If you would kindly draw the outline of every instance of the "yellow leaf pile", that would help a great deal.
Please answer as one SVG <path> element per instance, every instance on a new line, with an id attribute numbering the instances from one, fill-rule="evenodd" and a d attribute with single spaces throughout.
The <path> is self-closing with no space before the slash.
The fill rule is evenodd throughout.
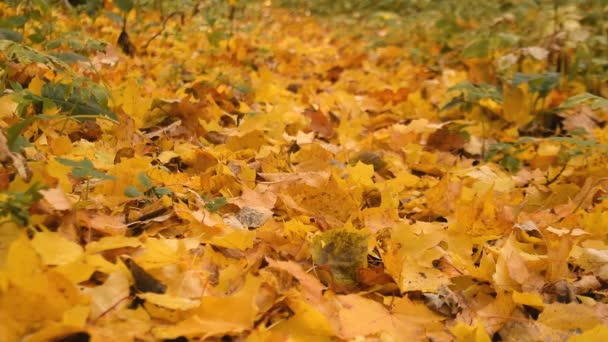
<path id="1" fill-rule="evenodd" d="M 524 85 L 503 84 L 503 102 L 486 99 L 471 108 L 439 109 L 459 94 L 447 89 L 466 80 L 489 83 L 496 80 L 491 61 L 473 59 L 437 70 L 408 57 L 411 46 L 373 45 L 318 19 L 260 3 L 232 23 L 232 31 L 213 44 L 212 29 L 201 15 L 184 14 L 186 25 L 174 18 L 165 22 L 164 32 L 142 50 L 140 46 L 156 32 L 140 22 L 159 22 L 158 13 L 150 10 L 129 14 L 131 40 L 139 49 L 130 57 L 113 44 L 70 67 L 108 88 L 111 94 L 109 108 L 118 116 L 118 124 L 98 116 L 87 120 L 52 118 L 65 113 L 59 107 L 27 108 L 26 117 L 42 113 L 49 117 L 29 124 L 22 133 L 28 143 L 22 151 L 32 176 L 28 183 L 18 176 L 6 143 L 0 147 L 0 203 L 18 203 L 13 194 L 25 192 L 35 181 L 44 187 L 39 198 L 24 210 L 29 220 L 23 225 L 7 213 L 0 224 L 0 341 L 54 341 L 65 340 L 122 341 L 240 338 L 251 341 L 307 340 L 474 341 L 509 340 L 552 341 L 608 341 L 608 211 L 606 155 L 608 110 L 584 105 L 563 110 L 563 116 L 578 116 L 563 130 L 574 130 L 583 117 L 596 147 L 586 149 L 572 140 L 550 140 L 540 136 L 520 143 L 519 135 L 537 121 L 534 97 Z M 108 17 L 67 14 L 59 8 L 50 11 L 57 19 L 59 32 L 78 24 L 92 38 L 115 43 L 122 27 Z M 39 95 L 46 83 L 68 81 L 39 62 L 16 63 L 0 51 L 0 61 L 13 69 L 6 77 Z M 4 132 L 18 121 L 19 97 L 5 91 L 0 98 L 0 123 Z M 83 176 L 65 160 L 92 162 L 95 173 Z M 550 93 L 555 109 L 571 93 Z M 13 16 L 19 10 L 0 3 L 0 13 Z M 572 149 L 584 151 L 565 162 L 561 158 Z M 506 140 L 514 150 L 490 150 Z M 418 38 L 431 52 L 442 48 Z"/>

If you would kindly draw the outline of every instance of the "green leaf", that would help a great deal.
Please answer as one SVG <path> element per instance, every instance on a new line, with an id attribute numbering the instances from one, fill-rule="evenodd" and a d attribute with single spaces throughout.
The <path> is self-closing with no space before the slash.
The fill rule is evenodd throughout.
<path id="1" fill-rule="evenodd" d="M 223 31 L 218 29 L 213 31 L 207 35 L 207 38 L 210 44 L 215 47 L 218 47 L 220 42 L 223 40 L 225 40 L 229 39 L 231 35 L 230 32 Z"/>
<path id="2" fill-rule="evenodd" d="M 81 178 L 85 179 L 90 177 L 90 170 L 84 168 L 78 167 L 76 167 L 72 169 L 72 175 L 76 178 Z"/>
<path id="3" fill-rule="evenodd" d="M 159 197 L 166 195 L 170 195 L 172 192 L 172 191 L 164 187 L 160 187 L 154 187 L 154 193 Z"/>
<path id="4" fill-rule="evenodd" d="M 57 48 L 61 46 L 64 40 L 65 39 L 54 39 L 47 41 L 44 46 L 45 46 L 45 49 L 50 50 Z"/>
<path id="5" fill-rule="evenodd" d="M 116 180 L 116 177 L 104 173 L 100 171 L 95 169 L 93 164 L 90 160 L 86 159 L 80 161 L 76 161 L 57 157 L 56 160 L 62 164 L 72 167 L 72 175 L 76 178 L 82 178 L 86 179 L 91 178 L 95 178 L 111 180 Z"/>
<path id="6" fill-rule="evenodd" d="M 463 58 L 467 59 L 472 58 L 482 58 L 487 56 L 489 51 L 490 44 L 488 38 L 482 37 L 484 38 L 479 38 L 466 45 L 463 50 Z"/>
<path id="7" fill-rule="evenodd" d="M 142 194 L 140 190 L 136 187 L 132 185 L 128 186 L 124 189 L 124 194 L 129 197 L 133 198 L 140 197 Z"/>
<path id="8" fill-rule="evenodd" d="M 58 157 L 54 159 L 64 165 L 72 167 L 79 167 L 81 164 L 81 162 L 63 158 Z"/>
<path id="9" fill-rule="evenodd" d="M 501 47 L 510 47 L 514 46 L 520 42 L 521 38 L 520 36 L 514 34 L 508 33 L 500 33 L 497 35 L 498 45 Z"/>
<path id="10" fill-rule="evenodd" d="M 117 179 L 115 176 L 111 175 L 109 175 L 101 171 L 94 169 L 92 170 L 88 170 L 90 177 L 101 179 L 111 180 L 115 180 Z"/>
<path id="11" fill-rule="evenodd" d="M 48 98 L 64 111 L 68 112 L 68 115 L 100 115 L 105 116 L 117 122 L 118 117 L 107 108 L 107 98 L 103 97 L 101 93 L 95 93 L 91 91 L 87 92 L 80 87 L 75 87 L 71 84 L 51 83 L 47 83 L 42 86 L 42 95 L 37 98 L 41 101 Z"/>
<path id="12" fill-rule="evenodd" d="M 537 79 L 542 78 L 542 75 L 538 74 L 531 74 L 515 73 L 511 81 L 512 86 L 517 86 L 521 84 L 529 82 L 529 81 Z"/>
<path id="13" fill-rule="evenodd" d="M 572 108 L 580 104 L 585 103 L 590 103 L 593 110 L 604 108 L 608 108 L 608 99 L 588 93 L 583 93 L 578 95 L 570 97 L 563 102 L 558 108 L 563 110 L 567 109 Z"/>
<path id="14" fill-rule="evenodd" d="M 74 51 L 79 51 L 83 49 L 83 45 L 84 46 L 82 41 L 78 39 L 69 39 L 67 40 L 68 46 L 69 48 Z"/>
<path id="15" fill-rule="evenodd" d="M 104 14 L 111 20 L 118 24 L 122 24 L 123 20 L 123 18 L 119 15 L 116 13 L 109 11 L 105 11 Z"/>
<path id="16" fill-rule="evenodd" d="M 102 41 L 94 39 L 88 39 L 86 42 L 86 48 L 89 50 L 105 53 L 106 52 L 106 48 L 108 44 L 107 42 Z"/>
<path id="17" fill-rule="evenodd" d="M 44 64 L 55 71 L 71 71 L 69 65 L 54 57 L 40 52 L 32 48 L 22 44 L 8 40 L 4 40 L 0 39 L 0 50 L 4 51 L 6 55 L 10 60 L 25 64 L 35 62 Z"/>
<path id="18" fill-rule="evenodd" d="M 152 187 L 152 183 L 151 180 L 148 175 L 144 172 L 140 172 L 137 176 L 139 183 L 146 189 L 148 189 Z"/>
<path id="19" fill-rule="evenodd" d="M 130 11 L 133 7 L 133 1 L 131 0 L 115 0 L 114 2 L 116 5 L 121 11 L 126 13 Z"/>
<path id="20" fill-rule="evenodd" d="M 595 140 L 583 139 L 576 138 L 570 137 L 550 137 L 546 140 L 551 141 L 553 141 L 569 143 L 577 146 L 584 147 L 589 147 L 594 146 L 598 144 Z"/>
<path id="21" fill-rule="evenodd" d="M 11 87 L 11 89 L 12 89 L 17 92 L 22 92 L 24 90 L 20 83 L 10 80 L 9 79 L 9 83 Z"/>
<path id="22" fill-rule="evenodd" d="M 46 38 L 46 36 L 41 32 L 36 32 L 28 36 L 28 37 L 31 41 L 35 43 L 39 43 L 43 42 Z"/>
<path id="23" fill-rule="evenodd" d="M 87 57 L 76 53 L 70 52 L 63 52 L 61 53 L 52 53 L 48 54 L 59 59 L 67 63 L 85 62 L 89 61 Z"/>
<path id="24" fill-rule="evenodd" d="M 445 105 L 439 110 L 442 111 L 443 111 L 451 109 L 456 107 L 464 103 L 465 103 L 464 96 L 460 95 L 453 98 Z"/>
<path id="25" fill-rule="evenodd" d="M 227 204 L 226 198 L 224 197 L 219 197 L 212 199 L 206 196 L 202 197 L 206 204 L 205 205 L 206 209 L 207 209 L 211 212 L 216 212 L 222 207 Z"/>
<path id="26" fill-rule="evenodd" d="M 249 86 L 245 84 L 240 84 L 235 86 L 235 89 L 244 94 L 248 94 L 254 90 Z"/>
<path id="27" fill-rule="evenodd" d="M 10 147 L 12 152 L 19 152 L 23 151 L 24 148 L 31 146 L 31 143 L 24 138 L 23 136 L 19 135 L 11 145 Z"/>
<path id="28" fill-rule="evenodd" d="M 19 43 L 23 42 L 23 37 L 21 33 L 11 30 L 10 29 L 0 28 L 0 39 L 5 40 L 7 40 Z"/>
<path id="29" fill-rule="evenodd" d="M 502 96 L 497 86 L 492 85 L 484 83 L 478 84 L 480 85 L 475 85 L 467 81 L 466 81 L 449 88 L 448 91 L 454 91 L 459 90 L 463 91 L 464 95 L 464 101 L 462 102 L 477 103 L 483 99 L 492 99 L 498 103 L 502 103 Z M 450 106 L 454 106 L 455 104 L 450 103 L 449 102 Z"/>
<path id="30" fill-rule="evenodd" d="M 38 182 L 34 182 L 25 192 L 6 192 L 2 198 L 3 199 L 0 203 L 0 217 L 5 216 L 10 216 L 13 221 L 19 225 L 25 227 L 29 225 L 29 208 L 36 202 L 42 198 L 42 197 L 39 191 L 44 188 Z"/>
<path id="31" fill-rule="evenodd" d="M 0 21 L 0 27 L 5 28 L 23 28 L 23 27 L 28 20 L 29 19 L 27 16 L 17 15 L 18 16 L 13 16 L 7 17 L 1 20 Z"/>
<path id="32" fill-rule="evenodd" d="M 488 151 L 485 156 L 485 161 L 487 161 L 491 160 L 500 153 L 506 155 L 510 153 L 512 149 L 515 149 L 515 147 L 512 143 L 508 143 L 498 142 L 490 145 Z"/>
<path id="33" fill-rule="evenodd" d="M 520 169 L 521 165 L 521 161 L 515 157 L 511 155 L 505 155 L 501 162 L 501 165 L 507 170 L 511 173 L 515 173 Z"/>
<path id="34" fill-rule="evenodd" d="M 26 140 L 20 135 L 25 129 L 28 126 L 37 119 L 37 116 L 31 116 L 23 120 L 22 120 L 8 127 L 7 132 L 7 144 L 10 150 L 14 152 L 20 152 L 22 145 L 23 141 L 19 141 L 19 138 L 22 138 L 22 140 Z"/>
<path id="35" fill-rule="evenodd" d="M 511 81 L 512 86 L 517 86 L 524 83 L 528 83 L 529 87 L 528 89 L 530 93 L 538 92 L 540 97 L 546 97 L 550 91 L 554 88 L 559 84 L 560 74 L 556 72 L 549 72 L 545 74 L 530 74 L 516 73 Z"/>

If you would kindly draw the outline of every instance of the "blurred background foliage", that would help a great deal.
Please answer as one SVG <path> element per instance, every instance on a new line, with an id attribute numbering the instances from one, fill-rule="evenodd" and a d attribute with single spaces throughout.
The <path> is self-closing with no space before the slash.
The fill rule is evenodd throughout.
<path id="1" fill-rule="evenodd" d="M 240 18 L 259 15 L 260 8 L 272 6 L 319 17 L 328 24 L 339 28 L 340 35 L 365 36 L 371 48 L 393 45 L 409 47 L 410 59 L 436 69 L 461 64 L 470 59 L 486 59 L 508 78 L 516 71 L 526 72 L 520 64 L 529 56 L 536 57 L 546 52 L 547 64 L 545 70 L 529 70 L 533 72 L 555 71 L 571 79 L 582 78 L 590 92 L 600 95 L 599 83 L 608 80 L 608 3 L 603 0 L 502 0 L 481 2 L 473 0 L 449 1 L 415 0 L 273 0 L 112 0 L 6 0 L 9 4 L 19 8 L 17 14 L 0 18 L 0 38 L 28 44 L 43 44 L 44 50 L 51 50 L 59 45 L 58 38 L 76 54 L 91 50 L 92 42 L 88 42 L 75 32 L 58 37 L 54 36 L 56 23 L 49 14 L 52 7 L 61 8 L 73 15 L 86 15 L 90 17 L 107 16 L 120 23 L 126 13 L 132 11 L 136 13 L 153 9 L 159 11 L 161 16 L 159 22 L 147 22 L 140 16 L 126 27 L 131 30 L 143 30 L 162 25 L 162 20 L 172 15 L 188 25 L 187 19 L 197 16 L 204 18 L 204 23 L 213 29 L 210 40 L 226 39 Z M 35 33 L 23 38 L 21 33 L 25 25 L 36 26 Z"/>
<path id="2" fill-rule="evenodd" d="M 86 62 L 89 55 L 104 50 L 107 43 L 117 43 L 128 55 L 137 51 L 128 34 L 144 34 L 153 39 L 162 34 L 165 39 L 181 39 L 180 26 L 198 26 L 212 45 L 218 48 L 219 42 L 229 40 L 237 30 L 251 30 L 249 19 L 264 15 L 262 9 L 272 7 L 286 10 L 288 14 L 316 16 L 337 35 L 365 40 L 370 51 L 380 47 L 397 46 L 405 51 L 404 59 L 422 65 L 439 75 L 445 68 L 475 70 L 479 75 L 473 83 L 485 83 L 499 86 L 512 80 L 516 74 L 550 74 L 559 76 L 559 82 L 576 81 L 582 86 L 573 93 L 586 93 L 608 98 L 608 3 L 604 0 L 501 0 L 481 2 L 473 0 L 449 1 L 413 0 L 179 0 L 6 0 L 15 10 L 10 13 L 0 13 L 0 39 L 8 40 L 33 50 L 28 52 L 31 59 L 34 50 L 54 58 L 67 63 Z M 95 20 L 103 15 L 123 27 L 124 36 L 114 42 L 97 41 L 84 31 L 85 26 L 63 27 L 58 15 L 78 16 L 82 20 Z M 164 30 L 168 20 L 179 22 L 176 30 Z M 143 14 L 152 11 L 158 14 L 157 20 Z M 149 41 L 136 44 L 145 51 Z"/>
<path id="3" fill-rule="evenodd" d="M 458 66 L 468 60 L 485 61 L 494 65 L 499 76 L 509 80 L 515 72 L 540 73 L 550 71 L 558 72 L 569 80 L 580 79 L 584 82 L 589 92 L 606 97 L 601 91 L 601 83 L 608 81 L 608 2 L 601 0 L 509 0 L 480 2 L 473 0 L 451 1 L 413 0 L 306 1 L 294 0 L 274 0 L 272 4 L 294 11 L 321 17 L 329 23 L 342 28 L 342 34 L 349 35 L 365 36 L 371 48 L 392 45 L 409 48 L 411 59 L 435 69 Z M 526 70 L 526 61 L 529 57 L 546 60 L 544 67 L 536 70 Z"/>

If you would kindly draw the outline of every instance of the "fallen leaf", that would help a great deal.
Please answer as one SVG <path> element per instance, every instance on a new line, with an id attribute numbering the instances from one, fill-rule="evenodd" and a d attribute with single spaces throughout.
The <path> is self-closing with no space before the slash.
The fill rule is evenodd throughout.
<path id="1" fill-rule="evenodd" d="M 96 319 L 110 310 L 116 307 L 119 303 L 126 303 L 125 299 L 129 298 L 129 280 L 126 274 L 122 271 L 117 271 L 110 274 L 105 282 L 99 286 L 90 288 L 86 288 L 82 291 L 91 298 L 91 310 L 90 319 Z"/>
<path id="2" fill-rule="evenodd" d="M 48 232 L 40 232 L 35 235 L 31 242 L 32 246 L 36 251 L 44 264 L 58 266 L 70 263 L 80 258 L 83 254 L 83 248 L 79 245 L 66 239 L 58 233 Z"/>

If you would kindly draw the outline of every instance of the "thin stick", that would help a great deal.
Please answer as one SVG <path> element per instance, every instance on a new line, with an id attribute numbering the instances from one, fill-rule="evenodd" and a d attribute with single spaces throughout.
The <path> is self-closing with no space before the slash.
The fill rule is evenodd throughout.
<path id="1" fill-rule="evenodd" d="M 142 47 L 143 50 L 146 50 L 150 43 L 156 38 L 165 30 L 168 20 L 172 18 L 174 16 L 179 14 L 183 15 L 183 12 L 179 11 L 175 12 L 174 12 L 169 15 L 163 20 L 161 29 L 150 38 Z"/>

